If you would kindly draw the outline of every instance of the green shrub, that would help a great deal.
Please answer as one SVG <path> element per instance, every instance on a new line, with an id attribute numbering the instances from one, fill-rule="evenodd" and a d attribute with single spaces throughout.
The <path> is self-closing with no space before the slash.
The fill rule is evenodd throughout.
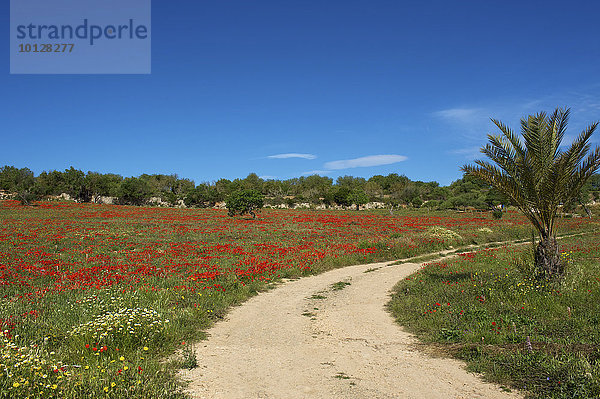
<path id="1" fill-rule="evenodd" d="M 233 193 L 227 198 L 226 205 L 229 216 L 249 214 L 255 218 L 256 216 L 255 211 L 261 209 L 264 205 L 264 198 L 262 194 L 255 190 L 249 189 L 251 190 L 240 190 Z"/>

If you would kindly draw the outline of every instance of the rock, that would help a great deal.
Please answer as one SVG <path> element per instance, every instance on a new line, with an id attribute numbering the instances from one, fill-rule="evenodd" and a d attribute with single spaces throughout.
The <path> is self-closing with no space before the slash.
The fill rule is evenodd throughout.
<path id="1" fill-rule="evenodd" d="M 93 203 L 111 205 L 116 204 L 117 201 L 117 197 L 105 196 L 97 196 L 91 199 Z"/>
<path id="2" fill-rule="evenodd" d="M 222 201 L 221 202 L 217 202 L 214 206 L 213 208 L 216 209 L 226 209 L 226 202 Z"/>

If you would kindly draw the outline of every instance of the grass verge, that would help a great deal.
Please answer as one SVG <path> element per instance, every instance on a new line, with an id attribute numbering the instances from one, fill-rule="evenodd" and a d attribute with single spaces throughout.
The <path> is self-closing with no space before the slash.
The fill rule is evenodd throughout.
<path id="1" fill-rule="evenodd" d="M 525 391 L 532 398 L 591 398 L 600 397 L 600 248 L 599 244 L 600 232 L 565 238 L 560 241 L 564 259 L 568 262 L 568 273 L 561 283 L 545 284 L 530 278 L 533 258 L 531 245 L 509 246 L 485 249 L 430 263 L 417 273 L 397 284 L 389 308 L 397 321 L 424 342 L 446 353 L 466 361 L 470 370 L 483 373 L 488 380 Z"/>

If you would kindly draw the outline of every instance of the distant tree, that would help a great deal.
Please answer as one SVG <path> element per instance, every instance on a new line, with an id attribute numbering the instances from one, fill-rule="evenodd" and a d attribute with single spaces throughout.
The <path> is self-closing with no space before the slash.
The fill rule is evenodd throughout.
<path id="1" fill-rule="evenodd" d="M 379 183 L 384 191 L 384 194 L 393 195 L 401 192 L 403 188 L 411 182 L 409 178 L 403 175 L 399 175 L 395 173 L 393 173 L 384 177 L 384 176 L 377 175 L 370 179 Z"/>
<path id="2" fill-rule="evenodd" d="M 302 180 L 299 178 L 290 178 L 292 179 L 285 180 L 284 183 L 285 183 L 287 188 L 286 192 L 286 196 L 296 196 L 300 194 L 302 186 Z"/>
<path id="3" fill-rule="evenodd" d="M 420 191 L 416 184 L 412 183 L 407 185 L 402 189 L 402 190 L 399 195 L 399 198 L 406 204 L 410 204 L 413 200 L 414 199 L 420 197 Z"/>
<path id="4" fill-rule="evenodd" d="M 223 178 L 218 180 L 214 183 L 214 184 L 216 191 L 225 198 L 226 197 L 234 191 L 232 182 L 227 179 Z"/>
<path id="5" fill-rule="evenodd" d="M 299 183 L 299 194 L 311 201 L 313 203 L 320 203 L 320 198 L 324 198 L 328 190 L 331 188 L 333 180 L 328 177 L 324 177 L 317 175 L 310 175 L 312 176 L 301 177 L 298 179 Z"/>
<path id="6" fill-rule="evenodd" d="M 441 207 L 441 205 L 442 201 L 433 199 L 434 200 L 429 200 L 423 204 L 421 205 L 427 208 L 437 208 Z"/>
<path id="7" fill-rule="evenodd" d="M 196 207 L 210 207 L 214 206 L 217 202 L 222 201 L 224 197 L 219 193 L 215 187 L 207 183 L 202 183 L 195 188 L 188 191 L 184 198 L 184 203 L 189 207 L 195 206 Z"/>
<path id="8" fill-rule="evenodd" d="M 184 198 L 184 202 L 187 207 L 204 207 L 206 203 L 206 199 L 201 184 L 199 186 L 187 192 Z"/>
<path id="9" fill-rule="evenodd" d="M 278 198 L 282 198 L 285 194 L 283 187 L 282 182 L 278 180 L 270 180 L 265 181 L 263 185 L 263 194 L 269 197 Z"/>
<path id="10" fill-rule="evenodd" d="M 231 216 L 249 214 L 254 218 L 256 218 L 255 212 L 261 209 L 264 205 L 264 196 L 258 191 L 250 189 L 251 190 L 240 190 L 234 192 L 227 197 L 226 204 L 228 211 L 228 215 Z"/>
<path id="11" fill-rule="evenodd" d="M 16 192 L 25 185 L 33 184 L 33 172 L 27 168 L 21 168 L 21 169 L 11 166 L 6 165 L 0 168 L 0 189 L 5 191 L 12 192 Z"/>
<path id="12" fill-rule="evenodd" d="M 230 183 L 228 187 L 228 193 L 230 194 L 237 191 L 244 190 L 244 180 L 242 179 L 237 178 L 230 182 Z"/>
<path id="13" fill-rule="evenodd" d="M 174 193 L 178 195 L 179 196 L 184 196 L 186 193 L 195 188 L 195 184 L 193 180 L 185 178 L 180 178 L 176 181 L 176 185 L 174 188 Z"/>
<path id="14" fill-rule="evenodd" d="M 449 196 L 450 192 L 448 188 L 446 187 L 435 187 L 428 195 L 428 199 L 435 200 L 443 201 L 444 200 Z"/>
<path id="15" fill-rule="evenodd" d="M 160 197 L 162 200 L 174 205 L 178 202 L 178 200 L 184 197 L 186 193 L 194 188 L 194 182 L 188 179 L 180 179 L 177 174 L 166 175 L 162 174 L 155 174 L 151 175 L 143 174 L 138 178 L 146 181 L 151 189 L 152 196 Z"/>
<path id="16" fill-rule="evenodd" d="M 81 200 L 85 200 L 85 173 L 71 166 L 71 167 L 63 172 L 63 192 L 68 194 L 72 198 Z"/>
<path id="17" fill-rule="evenodd" d="M 21 168 L 21 169 L 11 166 L 5 166 L 0 169 L 0 189 L 17 195 L 17 199 L 24 205 L 30 205 L 35 200 L 39 198 L 38 190 L 35 190 L 35 181 L 33 172 L 27 168 Z"/>
<path id="18" fill-rule="evenodd" d="M 413 207 L 418 208 L 423 204 L 423 202 L 420 197 L 416 196 L 411 199 L 410 203 Z"/>
<path id="19" fill-rule="evenodd" d="M 256 173 L 250 173 L 246 178 L 241 181 L 241 185 L 242 189 L 249 190 L 254 190 L 260 192 L 262 192 L 263 184 L 264 184 L 264 180 L 259 177 Z"/>
<path id="20" fill-rule="evenodd" d="M 36 184 L 38 192 L 43 196 L 54 195 L 58 195 L 64 192 L 64 181 L 62 172 L 54 170 L 49 172 L 43 171 L 36 179 Z"/>
<path id="21" fill-rule="evenodd" d="M 120 184 L 123 180 L 122 176 L 114 174 L 103 174 L 96 172 L 88 172 L 84 180 L 84 188 L 85 196 L 90 198 L 87 200 L 96 200 L 101 196 L 109 196 L 114 197 L 118 196 Z"/>
<path id="22" fill-rule="evenodd" d="M 580 195 L 578 199 L 581 205 L 589 212 L 585 206 L 587 204 L 591 201 L 596 201 L 600 200 L 600 174 L 595 174 L 591 176 L 582 189 Z"/>
<path id="23" fill-rule="evenodd" d="M 356 206 L 356 210 L 359 210 L 361 205 L 365 205 L 369 202 L 369 198 L 368 196 L 363 190 L 359 189 L 354 189 L 348 196 L 348 202 L 350 202 L 350 204 L 354 204 Z"/>
<path id="24" fill-rule="evenodd" d="M 383 190 L 381 186 L 377 181 L 372 181 L 370 178 L 369 180 L 365 185 L 365 191 L 368 196 L 372 198 L 380 199 L 383 195 Z"/>
<path id="25" fill-rule="evenodd" d="M 351 192 L 352 193 L 351 189 L 346 186 L 338 187 L 333 188 L 332 193 L 332 201 L 341 206 L 348 206 L 353 205 L 350 196 Z"/>
<path id="26" fill-rule="evenodd" d="M 298 201 L 297 202 L 297 197 L 288 197 L 281 203 L 285 203 L 289 208 L 294 208 Z"/>
<path id="27" fill-rule="evenodd" d="M 510 202 L 507 197 L 495 188 L 491 187 L 484 195 L 484 200 L 488 207 L 492 208 L 503 204 L 508 205 Z"/>
<path id="28" fill-rule="evenodd" d="M 129 178 L 125 178 L 121 184 L 120 188 L 119 199 L 123 203 L 134 205 L 142 205 L 146 203 L 152 195 L 152 188 L 146 179 L 131 177 Z"/>
<path id="29" fill-rule="evenodd" d="M 364 190 L 366 184 L 366 180 L 360 177 L 346 176 L 341 176 L 336 179 L 336 184 L 339 188 L 343 187 L 347 188 L 352 191 L 355 190 Z"/>

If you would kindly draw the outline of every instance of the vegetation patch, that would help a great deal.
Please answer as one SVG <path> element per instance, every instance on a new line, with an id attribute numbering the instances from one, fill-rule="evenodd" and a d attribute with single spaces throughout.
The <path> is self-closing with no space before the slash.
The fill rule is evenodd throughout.
<path id="1" fill-rule="evenodd" d="M 188 344 L 183 350 L 182 355 L 182 362 L 180 368 L 185 369 L 191 370 L 198 367 L 198 362 L 196 353 L 192 345 Z"/>
<path id="2" fill-rule="evenodd" d="M 351 377 L 342 372 L 339 372 L 333 377 L 337 379 L 342 379 L 346 380 L 351 378 Z"/>
<path id="3" fill-rule="evenodd" d="M 439 226 L 432 226 L 427 230 L 427 234 L 435 238 L 446 240 L 455 240 L 457 241 L 463 238 L 457 233 L 449 229 Z"/>
<path id="4" fill-rule="evenodd" d="M 455 258 L 431 263 L 396 286 L 389 308 L 398 322 L 424 341 L 468 362 L 470 370 L 484 373 L 488 379 L 525 391 L 538 398 L 596 397 L 600 396 L 600 304 L 596 299 L 600 297 L 600 248 L 597 244 L 600 234 L 596 233 L 561 240 L 561 257 L 567 265 L 566 275 L 561 282 L 548 282 L 534 278 L 534 248 L 528 245 L 482 249 L 475 253 L 460 254 Z"/>
<path id="5" fill-rule="evenodd" d="M 331 285 L 331 289 L 335 291 L 343 290 L 345 287 L 351 285 L 351 283 L 347 281 L 340 281 Z"/>

